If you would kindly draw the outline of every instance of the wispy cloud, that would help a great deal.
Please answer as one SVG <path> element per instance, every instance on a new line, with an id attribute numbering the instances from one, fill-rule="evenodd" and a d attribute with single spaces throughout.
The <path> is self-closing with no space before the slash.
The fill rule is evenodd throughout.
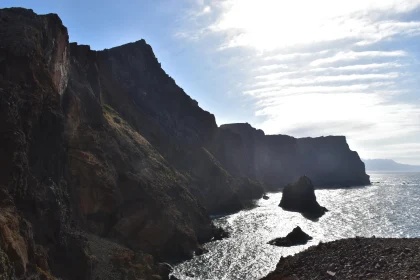
<path id="1" fill-rule="evenodd" d="M 363 58 L 367 58 L 390 57 L 398 57 L 407 56 L 406 52 L 399 50 L 395 51 L 370 51 L 356 52 L 352 51 L 344 52 L 340 52 L 330 57 L 315 60 L 310 63 L 311 66 L 317 66 L 325 64 L 329 64 L 340 61 L 352 61 L 357 60 Z"/>
<path id="2" fill-rule="evenodd" d="M 365 91 L 365 92 L 377 90 L 386 88 L 395 84 L 392 82 L 387 81 L 385 82 L 380 82 L 360 84 L 342 85 L 335 85 L 325 86 L 321 85 L 313 86 L 291 86 L 286 88 L 284 87 L 273 86 L 269 87 L 263 87 L 244 91 L 243 93 L 257 98 L 258 99 L 263 99 L 269 96 L 277 95 L 281 95 L 281 93 L 291 94 L 314 93 L 338 93 L 361 92 Z"/>
<path id="3" fill-rule="evenodd" d="M 207 15 L 205 14 L 210 14 L 212 11 L 211 6 L 207 5 L 208 6 L 204 6 L 202 10 L 198 13 L 197 14 L 198 16 Z"/>
<path id="4" fill-rule="evenodd" d="M 354 74 L 348 75 L 326 76 L 317 76 L 310 78 L 281 79 L 276 79 L 278 74 L 274 74 L 262 76 L 258 77 L 264 77 L 267 81 L 258 82 L 253 85 L 257 87 L 269 85 L 284 86 L 312 85 L 316 84 L 320 84 L 334 82 L 348 82 L 366 80 L 374 81 L 381 80 L 385 80 L 394 79 L 399 77 L 399 72 L 389 72 L 391 73 L 375 74 Z"/>
<path id="5" fill-rule="evenodd" d="M 420 23 L 416 21 L 403 22 L 392 19 L 382 19 L 376 15 L 393 13 L 397 14 L 409 11 L 419 6 L 419 1 L 412 0 L 392 1 L 376 1 L 370 0 L 347 3 L 340 1 L 325 0 L 315 1 L 289 1 L 265 0 L 259 1 L 243 0 L 241 1 L 224 1 L 223 9 L 219 18 L 209 27 L 216 32 L 240 31 L 226 42 L 226 47 L 251 46 L 260 49 L 270 49 L 301 44 L 309 44 L 346 39 L 351 39 L 360 44 L 374 43 L 401 33 L 408 35 L 418 32 Z"/>
<path id="6" fill-rule="evenodd" d="M 411 73 L 415 68 L 420 72 L 418 54 L 410 49 L 420 34 L 420 20 L 414 20 L 412 15 L 420 6 L 420 0 L 364 0 L 346 1 L 324 0 L 317 1 L 239 0 L 220 0 L 203 3 L 196 13 L 202 13 L 208 4 L 212 17 L 205 20 L 199 28 L 187 31 L 197 35 L 198 48 L 216 42 L 213 63 L 224 64 L 226 60 L 236 62 L 227 66 L 225 76 L 236 86 L 230 90 L 232 96 L 236 96 L 238 102 L 252 102 L 254 110 L 243 112 L 254 126 L 264 129 L 268 133 L 289 133 L 296 136 L 317 136 L 325 134 L 345 134 L 350 142 L 363 155 L 378 155 L 373 149 L 386 153 L 387 145 L 404 145 L 411 139 L 420 139 L 420 102 L 417 90 L 420 84 L 414 84 L 418 77 Z M 405 146 L 414 151 L 415 147 Z"/>
<path id="7" fill-rule="evenodd" d="M 330 67 L 318 68 L 310 69 L 310 71 L 315 72 L 336 71 L 356 71 L 375 70 L 387 68 L 397 68 L 402 66 L 401 64 L 397 63 L 393 63 L 387 62 L 389 63 L 380 63 L 360 64 L 343 66 L 335 67 Z"/>

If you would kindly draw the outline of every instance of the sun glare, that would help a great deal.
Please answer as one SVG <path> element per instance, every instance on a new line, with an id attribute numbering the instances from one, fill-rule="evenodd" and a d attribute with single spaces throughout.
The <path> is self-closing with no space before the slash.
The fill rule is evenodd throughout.
<path id="1" fill-rule="evenodd" d="M 232 30 L 231 39 L 225 47 L 246 46 L 251 46 L 261 50 L 267 50 L 298 45 L 306 43 L 313 43 L 353 38 L 360 39 L 360 44 L 377 41 L 385 36 L 389 36 L 407 26 L 396 25 L 391 21 L 375 24 L 368 15 L 378 11 L 391 11 L 402 12 L 408 10 L 417 5 L 420 1 L 360 1 L 336 1 L 332 0 L 310 1 L 289 1 L 267 0 L 257 1 L 247 0 L 228 1 L 223 4 L 224 15 L 210 28 L 215 31 L 221 31 Z"/>

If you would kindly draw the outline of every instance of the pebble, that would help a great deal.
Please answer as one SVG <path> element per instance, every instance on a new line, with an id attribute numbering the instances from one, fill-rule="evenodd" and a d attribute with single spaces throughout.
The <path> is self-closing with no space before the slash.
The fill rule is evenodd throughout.
<path id="1" fill-rule="evenodd" d="M 336 274 L 336 273 L 331 271 L 327 271 L 327 274 L 331 276 L 335 276 Z"/>

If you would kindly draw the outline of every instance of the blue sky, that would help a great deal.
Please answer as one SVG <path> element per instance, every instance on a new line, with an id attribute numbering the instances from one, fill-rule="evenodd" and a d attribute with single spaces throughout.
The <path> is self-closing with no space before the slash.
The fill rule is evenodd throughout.
<path id="1" fill-rule="evenodd" d="M 189 95 L 198 101 L 201 107 L 215 114 L 218 124 L 234 122 L 247 122 L 269 134 L 287 134 L 298 137 L 329 135 L 346 135 L 351 148 L 365 158 L 391 158 L 403 163 L 420 164 L 420 66 L 420 0 L 359 0 L 347 1 L 325 0 L 314 1 L 306 0 L 285 1 L 271 0 L 176 0 L 108 1 L 46 0 L 38 1 L 2 0 L 0 7 L 20 6 L 30 8 L 39 13 L 57 13 L 69 30 L 70 40 L 89 45 L 94 49 L 109 48 L 144 38 L 153 48 L 163 67 Z"/>

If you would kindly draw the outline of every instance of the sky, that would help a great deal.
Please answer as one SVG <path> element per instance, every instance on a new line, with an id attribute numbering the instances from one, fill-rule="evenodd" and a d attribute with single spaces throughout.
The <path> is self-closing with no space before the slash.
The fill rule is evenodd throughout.
<path id="1" fill-rule="evenodd" d="M 19 6 L 29 8 L 40 14 L 57 13 L 69 31 L 70 41 L 91 45 L 92 49 L 100 50 L 143 39 L 150 44 L 166 72 L 204 109 L 214 114 L 218 123 L 247 122 L 269 134 L 286 134 L 298 137 L 314 137 L 326 135 L 345 135 L 351 149 L 356 150 L 362 158 L 389 158 L 406 164 L 420 164 L 420 0 L 358 0 L 348 1 L 326 0 L 297 0 L 291 1 L 269 0 L 122 0 L 118 1 L 40 0 L 0 0 L 0 7 Z"/>

